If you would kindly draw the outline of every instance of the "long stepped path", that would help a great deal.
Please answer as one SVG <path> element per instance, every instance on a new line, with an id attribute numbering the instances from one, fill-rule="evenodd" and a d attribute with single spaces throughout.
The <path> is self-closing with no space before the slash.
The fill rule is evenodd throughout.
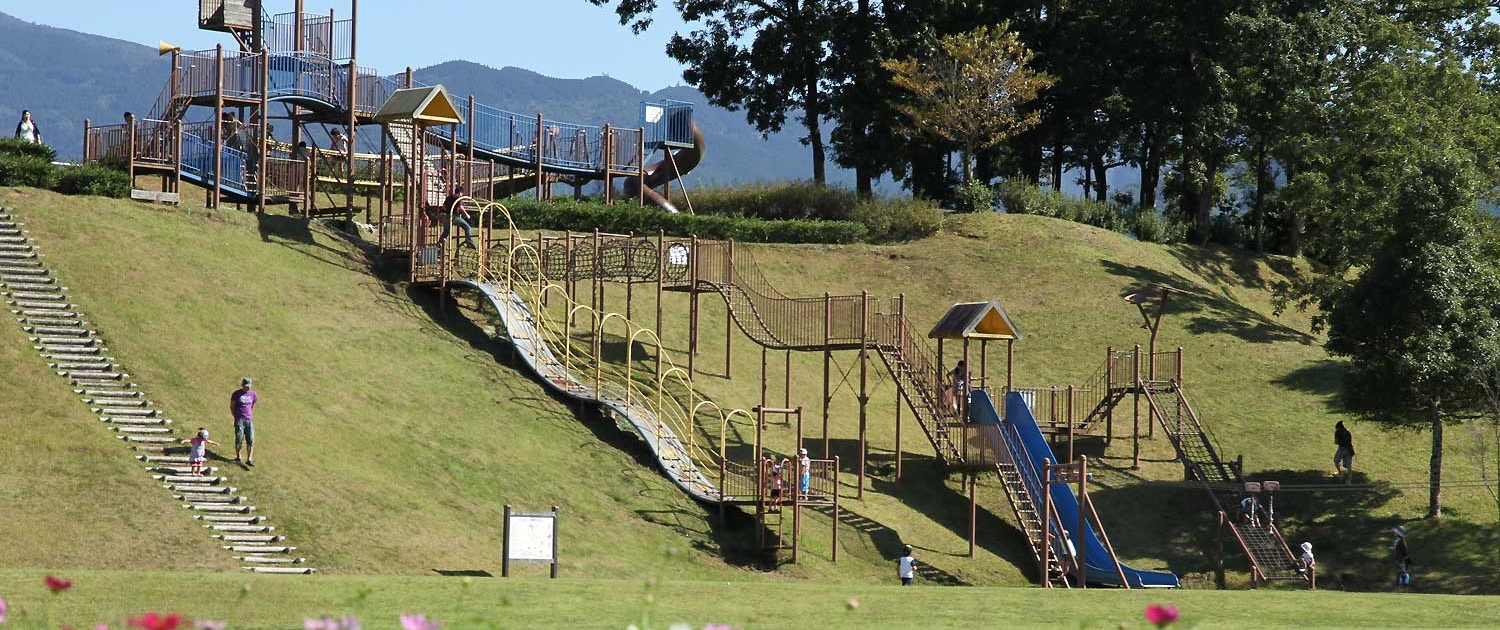
<path id="1" fill-rule="evenodd" d="M 309 574 L 314 572 L 267 520 L 217 468 L 204 467 L 205 476 L 191 476 L 186 454 L 168 454 L 187 434 L 175 430 L 163 410 L 153 404 L 109 353 L 106 345 L 68 298 L 66 289 L 43 263 L 34 245 L 8 208 L 0 208 L 0 292 L 38 351 L 58 375 L 67 378 L 75 393 L 98 416 L 99 421 L 138 454 L 136 458 L 146 464 L 146 471 L 176 497 L 248 571 L 259 573 Z"/>

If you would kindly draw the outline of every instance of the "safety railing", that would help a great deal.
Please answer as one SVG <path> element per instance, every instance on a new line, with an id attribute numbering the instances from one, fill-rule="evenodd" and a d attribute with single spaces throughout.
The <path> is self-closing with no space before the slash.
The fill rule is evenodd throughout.
<path id="1" fill-rule="evenodd" d="M 964 466 L 970 468 L 988 469 L 1003 463 L 1010 463 L 1010 458 L 1005 449 L 1000 424 L 957 424 L 948 427 L 949 433 Z"/>
<path id="2" fill-rule="evenodd" d="M 364 114 L 373 114 L 384 104 L 395 91 L 403 87 L 402 83 L 392 78 L 379 76 L 377 69 L 361 67 L 357 69 L 355 108 L 357 112 Z"/>
<path id="3" fill-rule="evenodd" d="M 214 144 L 212 140 L 184 130 L 182 137 L 182 170 L 207 180 L 213 177 L 214 153 Z M 246 162 L 246 153 L 225 146 L 221 153 L 219 178 L 223 185 L 245 191 L 244 177 Z"/>
<path id="4" fill-rule="evenodd" d="M 634 173 L 640 171 L 643 152 L 643 133 L 642 129 L 611 128 L 610 151 L 608 158 L 608 170 L 615 172 L 625 172 Z"/>
<path id="5" fill-rule="evenodd" d="M 116 125 L 94 126 L 88 128 L 85 140 L 85 161 L 89 162 L 108 161 L 126 164 L 130 158 L 129 137 L 128 126 L 123 124 Z"/>
<path id="6" fill-rule="evenodd" d="M 179 146 L 176 140 L 176 122 L 161 120 L 144 119 L 136 121 L 135 130 L 135 162 L 163 166 L 171 166 L 177 164 L 179 157 Z"/>
<path id="7" fill-rule="evenodd" d="M 600 152 L 602 144 L 602 128 L 548 120 L 544 120 L 543 163 L 573 169 L 600 170 Z"/>
<path id="8" fill-rule="evenodd" d="M 260 170 L 260 188 L 262 193 L 277 195 L 300 196 L 306 194 L 307 172 L 307 165 L 305 161 L 286 158 L 268 157 L 265 164 Z"/>
<path id="9" fill-rule="evenodd" d="M 812 502 L 832 502 L 837 494 L 838 490 L 838 459 L 810 459 L 808 464 L 809 482 L 806 492 L 802 492 L 800 499 Z M 800 478 L 792 477 L 793 484 L 800 484 Z"/>
<path id="10" fill-rule="evenodd" d="M 1180 365 L 1180 349 L 1171 351 L 1160 351 L 1146 356 L 1151 357 L 1154 361 L 1154 370 L 1150 362 L 1142 365 L 1142 378 L 1149 378 L 1156 381 L 1164 381 L 1181 382 Z"/>
<path id="11" fill-rule="evenodd" d="M 346 101 L 347 87 L 347 67 L 336 64 L 326 56 L 305 52 L 293 52 L 272 55 L 270 59 L 268 97 L 300 97 L 319 100 L 338 106 Z"/>
<path id="12" fill-rule="evenodd" d="M 655 150 L 664 147 L 678 148 L 692 146 L 693 142 L 693 107 L 691 103 L 670 101 L 642 103 L 641 127 L 645 129 L 645 145 L 648 150 Z"/>

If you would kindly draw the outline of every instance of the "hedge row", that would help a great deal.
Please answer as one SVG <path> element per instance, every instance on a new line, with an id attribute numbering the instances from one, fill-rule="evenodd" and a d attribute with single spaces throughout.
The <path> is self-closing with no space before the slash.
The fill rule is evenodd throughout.
<path id="1" fill-rule="evenodd" d="M 12 139 L 0 140 L 0 186 L 29 187 L 48 189 L 68 195 L 90 195 L 123 198 L 129 196 L 130 186 L 128 174 L 122 171 L 96 164 L 76 166 L 57 166 L 52 163 L 53 151 L 44 145 L 25 143 Z"/>
<path id="2" fill-rule="evenodd" d="M 518 228 L 525 229 L 588 231 L 599 230 L 604 232 L 650 234 L 662 231 L 671 235 L 690 235 L 719 240 L 732 239 L 751 242 L 802 243 L 825 243 L 844 244 L 865 241 L 869 233 L 863 224 L 852 221 L 797 220 L 764 220 L 758 218 L 667 213 L 655 208 L 623 203 L 608 205 L 595 201 L 560 200 L 545 202 L 530 200 L 512 200 L 505 203 Z"/>
<path id="3" fill-rule="evenodd" d="M 997 187 L 997 196 L 1005 211 L 1014 214 L 1031 214 L 1073 221 L 1131 235 L 1142 241 L 1164 243 L 1180 242 L 1187 237 L 1187 225 L 1165 216 L 1150 208 L 1135 208 L 1065 195 L 1059 192 L 1025 183 L 1004 182 Z"/>
<path id="4" fill-rule="evenodd" d="M 861 200 L 854 191 L 836 186 L 816 185 L 810 181 L 772 184 L 759 183 L 732 187 L 716 187 L 697 190 L 692 193 L 692 209 L 699 215 L 750 217 L 771 220 L 793 220 L 806 219 L 836 221 L 852 220 L 863 224 L 868 232 L 867 241 L 882 242 L 919 239 L 936 233 L 943 223 L 943 212 L 935 202 L 905 198 L 877 198 Z"/>

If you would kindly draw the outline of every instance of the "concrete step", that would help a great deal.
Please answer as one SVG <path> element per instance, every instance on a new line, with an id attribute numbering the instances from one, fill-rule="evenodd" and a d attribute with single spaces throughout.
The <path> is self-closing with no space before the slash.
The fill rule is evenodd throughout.
<path id="1" fill-rule="evenodd" d="M 101 408 L 91 408 L 91 411 L 97 414 L 112 416 L 155 417 L 161 415 L 160 411 L 156 409 L 136 408 L 130 408 L 112 406 Z"/>
<path id="2" fill-rule="evenodd" d="M 173 492 L 199 494 L 231 494 L 237 491 L 237 489 L 229 486 L 220 486 L 196 484 L 164 484 L 163 487 L 173 490 Z"/>
<path id="3" fill-rule="evenodd" d="M 96 347 L 101 345 L 102 340 L 96 337 L 80 337 L 73 335 L 68 336 L 48 335 L 44 336 L 31 337 L 31 341 L 35 344 L 39 344 L 51 347 Z"/>
<path id="4" fill-rule="evenodd" d="M 150 472 L 165 475 L 188 477 L 195 479 L 201 478 L 191 475 L 191 466 L 152 466 L 146 468 Z M 200 469 L 209 476 L 215 476 L 219 469 L 212 466 L 206 466 Z"/>
<path id="5" fill-rule="evenodd" d="M 109 426 L 110 430 L 114 431 L 122 435 L 136 435 L 140 436 L 149 435 L 157 435 L 173 433 L 174 429 L 164 426 Z"/>
<path id="6" fill-rule="evenodd" d="M 113 407 L 150 407 L 153 403 L 143 398 L 137 397 L 135 398 L 102 398 L 98 399 L 90 398 L 84 398 L 83 401 L 88 404 L 95 405 L 109 405 Z"/>
<path id="7" fill-rule="evenodd" d="M 95 335 L 96 331 L 91 330 L 78 326 L 29 326 L 25 328 L 26 332 L 36 335 L 45 335 L 53 337 L 89 337 Z"/>
<path id="8" fill-rule="evenodd" d="M 81 395 L 99 398 L 111 398 L 115 399 L 124 398 L 140 398 L 144 396 L 143 392 L 137 391 L 101 390 L 75 389 L 73 393 Z"/>
<path id="9" fill-rule="evenodd" d="M 227 545 L 222 548 L 239 553 L 289 553 L 296 550 L 296 547 L 290 546 L 245 545 Z"/>
<path id="10" fill-rule="evenodd" d="M 56 374 L 80 381 L 122 381 L 129 376 L 128 374 L 119 372 L 95 372 L 58 370 Z"/>
<path id="11" fill-rule="evenodd" d="M 254 573 L 271 574 L 299 574 L 308 575 L 316 573 L 316 569 L 312 568 L 270 567 L 250 566 L 252 567 L 241 567 L 246 571 Z"/>
<path id="12" fill-rule="evenodd" d="M 20 301 L 51 302 L 60 302 L 66 300 L 67 295 L 55 289 L 48 291 L 22 291 L 16 290 L 9 293 L 9 295 L 13 300 Z"/>
<path id="13" fill-rule="evenodd" d="M 206 512 L 247 514 L 255 511 L 255 507 L 247 505 L 235 505 L 203 503 L 188 503 L 183 506 L 191 510 Z"/>
<path id="14" fill-rule="evenodd" d="M 161 426 L 173 424 L 170 419 L 160 418 L 118 417 L 105 416 L 99 418 L 100 421 L 108 424 L 122 426 Z"/>
<path id="15" fill-rule="evenodd" d="M 240 496 L 217 495 L 207 494 L 178 494 L 173 497 L 179 501 L 184 501 L 196 506 L 211 505 L 240 505 L 246 503 L 245 498 Z"/>
<path id="16" fill-rule="evenodd" d="M 228 534 L 224 535 L 214 535 L 213 537 L 226 542 L 241 543 L 272 543 L 284 541 L 286 537 L 277 535 L 241 535 Z"/>
<path id="17" fill-rule="evenodd" d="M 125 435 L 117 435 L 116 438 L 122 440 L 128 443 L 145 444 L 174 444 L 179 442 L 178 438 L 151 436 Z"/>
<path id="18" fill-rule="evenodd" d="M 59 302 L 43 300 L 35 300 L 13 299 L 8 301 L 11 305 L 21 309 L 38 310 L 72 310 L 74 305 L 63 302 Z"/>
<path id="19" fill-rule="evenodd" d="M 166 483 L 173 484 L 179 483 L 216 485 L 224 483 L 228 481 L 228 477 L 216 476 L 207 476 L 201 477 L 186 475 L 153 475 L 153 479 Z M 187 457 L 182 455 L 181 458 L 186 463 Z"/>
<path id="20" fill-rule="evenodd" d="M 265 517 L 259 516 L 231 515 L 196 515 L 192 518 L 209 523 L 224 525 L 253 525 L 262 524 L 266 521 Z"/>
<path id="21" fill-rule="evenodd" d="M 237 560 L 248 563 L 280 565 L 284 565 L 301 564 L 305 562 L 305 558 L 299 557 L 252 556 L 236 556 Z"/>
<path id="22" fill-rule="evenodd" d="M 85 372 L 105 372 L 118 370 L 120 366 L 107 362 L 71 362 L 67 363 L 50 363 L 49 366 L 55 370 L 61 370 Z"/>

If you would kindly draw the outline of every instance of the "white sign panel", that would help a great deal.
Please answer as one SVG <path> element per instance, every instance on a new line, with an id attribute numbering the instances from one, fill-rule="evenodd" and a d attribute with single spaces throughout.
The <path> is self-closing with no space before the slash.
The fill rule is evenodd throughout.
<path id="1" fill-rule="evenodd" d="M 644 116 L 647 123 L 653 124 L 657 124 L 661 122 L 665 113 L 665 108 L 655 105 L 647 105 L 645 108 Z"/>
<path id="2" fill-rule="evenodd" d="M 518 560 L 553 561 L 554 538 L 554 516 L 525 516 L 511 515 L 509 524 L 507 544 L 509 559 Z"/>

